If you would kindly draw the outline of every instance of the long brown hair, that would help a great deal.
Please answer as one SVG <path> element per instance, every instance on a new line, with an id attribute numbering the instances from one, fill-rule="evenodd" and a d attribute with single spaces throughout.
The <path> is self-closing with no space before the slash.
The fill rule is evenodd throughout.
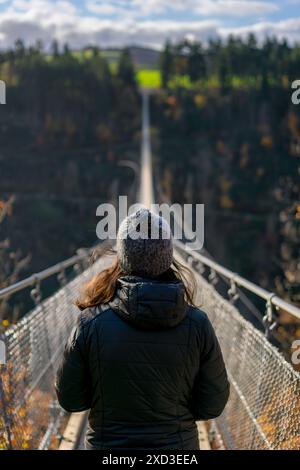
<path id="1" fill-rule="evenodd" d="M 100 272 L 95 276 L 85 285 L 79 298 L 76 303 L 80 310 L 93 307 L 99 304 L 105 304 L 112 300 L 115 294 L 117 281 L 121 276 L 125 276 L 127 274 L 122 269 L 118 260 L 119 259 L 115 259 L 112 265 Z M 183 284 L 185 292 L 185 298 L 186 302 L 192 305 L 195 305 L 196 282 L 193 274 L 189 268 L 178 260 L 173 259 L 171 267 L 161 275 L 154 279 L 169 282 L 180 280 Z"/>

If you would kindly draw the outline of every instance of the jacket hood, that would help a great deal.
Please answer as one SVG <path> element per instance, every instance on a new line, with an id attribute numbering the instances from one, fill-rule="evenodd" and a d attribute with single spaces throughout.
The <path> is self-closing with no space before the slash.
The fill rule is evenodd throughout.
<path id="1" fill-rule="evenodd" d="M 185 317 L 187 313 L 187 305 L 184 298 L 184 287 L 182 281 L 163 282 L 159 280 L 146 279 L 134 276 L 127 276 L 120 278 L 117 282 L 117 287 L 115 295 L 109 305 L 120 317 L 140 328 L 150 330 L 158 330 L 171 328 L 177 326 Z"/>

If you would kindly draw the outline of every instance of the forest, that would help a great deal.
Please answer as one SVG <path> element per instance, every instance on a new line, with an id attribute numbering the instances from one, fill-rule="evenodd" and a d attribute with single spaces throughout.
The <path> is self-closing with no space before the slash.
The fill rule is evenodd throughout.
<path id="1" fill-rule="evenodd" d="M 168 42 L 160 53 L 156 71 L 160 77 L 161 87 L 153 89 L 151 101 L 152 136 L 155 165 L 155 182 L 171 202 L 205 203 L 205 248 L 221 263 L 265 287 L 296 303 L 300 303 L 299 237 L 300 217 L 299 179 L 300 171 L 300 108 L 291 102 L 291 83 L 300 77 L 300 46 L 270 38 L 261 45 L 252 34 L 245 39 L 230 37 L 226 40 L 212 40 L 206 45 L 186 40 L 174 45 Z M 54 42 L 51 51 L 44 51 L 42 43 L 27 48 L 18 40 L 13 49 L 0 52 L 0 78 L 7 84 L 7 104 L 0 107 L 0 157 L 1 251 L 0 282 L 1 286 L 72 255 L 79 246 L 90 246 L 95 243 L 96 207 L 103 201 L 113 201 L 117 194 L 126 194 L 133 183 L 133 172 L 119 164 L 124 160 L 139 161 L 141 102 L 137 78 L 142 66 L 132 59 L 128 49 L 121 50 L 113 67 L 99 47 L 88 47 L 88 53 L 78 54 Z M 2 319 L 11 321 L 8 308 L 2 308 Z"/>
<path id="2" fill-rule="evenodd" d="M 300 107 L 292 104 L 292 82 L 300 77 L 300 46 L 291 47 L 287 42 L 270 38 L 260 45 L 251 33 L 246 40 L 231 37 L 225 42 L 213 41 L 205 48 L 199 43 L 184 41 L 178 44 L 166 44 L 160 58 L 160 68 L 163 92 L 154 96 L 152 113 L 157 134 L 155 141 L 162 187 L 169 200 L 178 202 L 205 203 L 205 245 L 209 252 L 225 265 L 263 286 L 296 303 L 300 303 L 300 272 L 299 268 L 300 228 Z"/>

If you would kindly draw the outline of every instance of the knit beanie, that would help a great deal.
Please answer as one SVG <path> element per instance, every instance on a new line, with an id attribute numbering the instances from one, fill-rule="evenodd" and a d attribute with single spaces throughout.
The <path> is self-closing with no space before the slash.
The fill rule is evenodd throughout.
<path id="1" fill-rule="evenodd" d="M 117 254 L 121 267 L 126 274 L 133 274 L 138 276 L 154 278 L 168 270 L 172 263 L 173 257 L 173 239 L 170 227 L 166 220 L 145 208 L 141 208 L 123 220 L 119 228 L 117 238 Z"/>

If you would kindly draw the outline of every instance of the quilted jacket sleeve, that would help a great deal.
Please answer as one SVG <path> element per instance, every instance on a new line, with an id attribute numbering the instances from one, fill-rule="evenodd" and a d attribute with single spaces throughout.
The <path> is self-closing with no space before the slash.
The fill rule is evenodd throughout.
<path id="1" fill-rule="evenodd" d="M 85 345 L 85 333 L 80 314 L 77 325 L 73 330 L 65 347 L 63 358 L 57 371 L 55 386 L 58 400 L 60 404 L 66 411 L 73 412 L 77 412 L 89 409 L 91 406 L 91 384 Z"/>
<path id="2" fill-rule="evenodd" d="M 229 384 L 220 346 L 212 325 L 206 315 L 205 320 L 202 330 L 202 349 L 200 357 L 200 367 L 194 385 L 192 399 L 192 410 L 196 420 L 206 420 L 215 418 L 221 414 L 229 398 Z"/>

